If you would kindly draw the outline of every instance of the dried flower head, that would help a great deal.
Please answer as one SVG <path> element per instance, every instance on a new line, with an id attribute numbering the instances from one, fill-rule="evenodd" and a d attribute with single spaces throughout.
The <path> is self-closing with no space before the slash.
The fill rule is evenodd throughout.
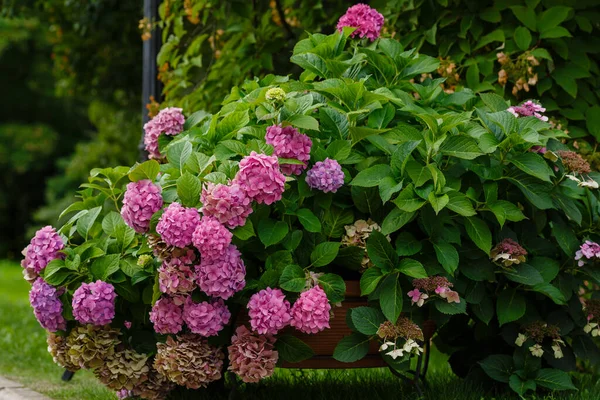
<path id="1" fill-rule="evenodd" d="M 71 359 L 71 363 L 85 369 L 91 369 L 101 367 L 105 360 L 113 355 L 115 351 L 115 347 L 121 343 L 119 339 L 120 331 L 109 326 L 101 326 L 85 325 L 74 328 L 68 335 L 67 340 L 68 355 Z"/>
<path id="2" fill-rule="evenodd" d="M 424 339 L 423 333 L 420 327 L 409 319 L 405 317 L 400 317 L 395 325 L 391 321 L 386 321 L 380 325 L 377 334 L 383 340 L 395 340 L 399 338 L 417 340 L 423 341 Z"/>
<path id="3" fill-rule="evenodd" d="M 377 231 L 381 232 L 381 227 L 375 222 L 370 219 L 366 220 L 359 219 L 351 225 L 346 225 L 345 228 L 346 233 L 342 239 L 342 246 L 356 246 L 366 250 L 366 242 L 372 232 Z M 363 269 L 367 269 L 373 265 L 365 250 L 361 264 Z M 391 241 L 389 234 L 386 238 Z"/>
<path id="4" fill-rule="evenodd" d="M 436 288 L 437 289 L 441 287 L 450 288 L 454 286 L 447 278 L 440 276 L 431 276 L 433 277 L 414 279 L 412 282 L 414 288 L 427 292 L 432 293 L 436 292 Z"/>
<path id="5" fill-rule="evenodd" d="M 509 238 L 505 238 L 492 249 L 490 253 L 490 258 L 494 261 L 506 267 L 509 267 L 514 264 L 519 264 L 526 261 L 527 251 L 515 241 Z"/>
<path id="6" fill-rule="evenodd" d="M 132 390 L 135 386 L 148 379 L 149 366 L 147 365 L 148 355 L 138 353 L 132 350 L 127 349 L 122 351 L 117 352 L 106 358 L 101 367 L 95 369 L 94 374 L 104 385 L 114 390 L 119 390 L 123 389 Z"/>
<path id="7" fill-rule="evenodd" d="M 562 163 L 567 171 L 580 174 L 587 174 L 591 172 L 591 168 L 588 162 L 582 157 L 577 153 L 573 151 L 568 151 L 562 150 L 556 152 L 560 156 Z"/>
<path id="8" fill-rule="evenodd" d="M 553 340 L 560 339 L 560 327 L 553 325 L 540 321 L 536 321 L 532 323 L 527 325 L 522 328 L 526 336 L 531 339 L 540 344 L 545 340 L 543 339 L 549 338 Z"/>
<path id="9" fill-rule="evenodd" d="M 138 396 L 143 399 L 152 400 L 165 400 L 170 392 L 176 387 L 175 383 L 171 382 L 167 378 L 160 374 L 152 367 L 151 363 L 149 363 L 148 379 L 135 386 L 132 392 L 134 396 Z"/>
<path id="10" fill-rule="evenodd" d="M 232 338 L 232 343 L 228 348 L 230 365 L 228 370 L 231 370 L 245 382 L 254 383 L 272 375 L 278 360 L 278 352 L 274 349 L 275 339 L 272 335 L 261 335 L 250 331 L 245 326 L 241 325 L 236 329 L 236 333 Z"/>
<path id="11" fill-rule="evenodd" d="M 69 357 L 68 352 L 67 337 L 57 335 L 54 333 L 49 332 L 47 336 L 48 351 L 52 356 L 55 363 L 61 367 L 73 372 L 80 369 L 79 365 L 73 363 Z"/>

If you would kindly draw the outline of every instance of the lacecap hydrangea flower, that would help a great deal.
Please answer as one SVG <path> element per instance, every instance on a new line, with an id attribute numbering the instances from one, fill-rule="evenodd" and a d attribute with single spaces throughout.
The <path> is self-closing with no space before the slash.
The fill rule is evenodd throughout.
<path id="1" fill-rule="evenodd" d="M 575 260 L 577 260 L 580 267 L 584 265 L 586 260 L 600 259 L 600 244 L 593 242 L 587 239 L 584 244 L 581 245 L 579 250 L 576 253 Z"/>
<path id="2" fill-rule="evenodd" d="M 316 286 L 311 289 L 302 293 L 299 298 L 294 304 L 291 310 L 292 319 L 291 326 L 304 333 L 311 334 L 317 333 L 329 327 L 330 313 L 331 307 L 328 301 L 326 294 L 320 286 Z"/>
<path id="3" fill-rule="evenodd" d="M 194 284 L 195 274 L 191 267 L 185 264 L 183 260 L 179 258 L 172 258 L 172 259 L 164 261 L 158 271 L 159 288 L 162 293 L 173 295 L 178 294 L 185 294 L 195 290 L 195 282 Z"/>
<path id="4" fill-rule="evenodd" d="M 64 256 L 60 251 L 65 247 L 63 241 L 60 236 L 52 226 L 45 226 L 36 232 L 30 243 L 23 251 L 25 257 L 21 264 L 25 271 L 36 277 L 47 265 L 52 260 L 60 258 L 64 258 Z"/>
<path id="5" fill-rule="evenodd" d="M 506 267 L 509 267 L 514 264 L 518 264 L 522 263 L 526 261 L 527 252 L 520 244 L 513 240 L 509 238 L 505 238 L 492 249 L 490 253 L 490 257 L 494 262 L 498 262 Z"/>
<path id="6" fill-rule="evenodd" d="M 59 297 L 61 293 L 55 288 L 47 283 L 42 278 L 38 278 L 33 284 L 29 294 L 30 303 L 34 311 L 35 317 L 43 328 L 51 332 L 55 332 L 59 330 L 66 330 L 66 321 L 62 314 L 63 308 Z"/>
<path id="7" fill-rule="evenodd" d="M 357 29 L 350 36 L 363 38 L 366 37 L 372 41 L 373 41 L 379 37 L 381 29 L 384 23 L 384 16 L 374 9 L 365 4 L 356 4 L 348 9 L 344 15 L 338 20 L 337 29 L 341 32 L 344 27 L 352 27 Z"/>
<path id="8" fill-rule="evenodd" d="M 239 170 L 233 182 L 239 184 L 242 190 L 253 200 L 260 204 L 264 203 L 268 205 L 280 200 L 284 191 L 285 177 L 280 169 L 277 157 L 263 154 L 258 154 L 253 151 L 250 155 L 243 158 L 239 164 Z"/>
<path id="9" fill-rule="evenodd" d="M 191 332 L 198 334 L 204 337 L 216 336 L 230 320 L 231 314 L 224 303 L 222 299 L 210 302 L 205 301 L 196 304 L 191 297 L 188 297 L 184 306 L 183 318 Z"/>
<path id="10" fill-rule="evenodd" d="M 82 283 L 80 287 L 74 292 L 72 304 L 74 318 L 79 322 L 83 324 L 90 324 L 99 326 L 111 323 L 115 314 L 115 303 L 116 295 L 115 290 L 112 284 L 97 280 L 96 282 L 86 283 Z"/>
<path id="11" fill-rule="evenodd" d="M 202 190 L 201 201 L 203 205 L 201 210 L 204 215 L 213 217 L 226 226 L 231 229 L 245 224 L 247 218 L 253 211 L 251 206 L 252 200 L 241 187 L 239 184 L 233 183 L 229 185 L 207 183 Z"/>
<path id="12" fill-rule="evenodd" d="M 316 162 L 312 169 L 307 172 L 306 181 L 309 187 L 325 192 L 332 192 L 334 193 L 343 185 L 345 176 L 339 163 L 335 160 L 327 158 L 323 161 Z"/>
<path id="13" fill-rule="evenodd" d="M 303 165 L 287 164 L 281 165 L 281 171 L 287 175 L 300 175 L 307 167 L 307 163 L 310 158 L 310 154 L 312 143 L 311 139 L 306 135 L 301 133 L 295 128 L 291 126 L 282 127 L 277 125 L 267 127 L 265 139 L 267 144 L 273 145 L 276 156 L 280 158 L 295 159 L 303 162 Z"/>
<path id="14" fill-rule="evenodd" d="M 253 295 L 250 299 L 247 306 L 250 319 L 250 323 L 253 330 L 260 334 L 275 334 L 289 324 L 291 318 L 290 311 L 291 307 L 289 302 L 285 300 L 285 296 L 280 289 L 276 289 L 266 288 Z"/>
<path id="15" fill-rule="evenodd" d="M 153 183 L 149 180 L 141 180 L 137 182 L 132 182 L 128 184 L 123 200 L 123 206 L 121 210 L 121 214 L 126 224 L 132 228 L 138 233 L 145 233 L 149 228 L 152 215 L 162 208 L 163 202 L 161 194 L 161 188 Z"/>
<path id="16" fill-rule="evenodd" d="M 547 110 L 539 104 L 533 102 L 530 100 L 525 102 L 518 106 L 513 106 L 508 108 L 507 111 L 514 115 L 515 117 L 526 116 L 534 116 L 542 121 L 546 122 L 548 121 L 548 117 L 541 114 Z"/>
<path id="17" fill-rule="evenodd" d="M 144 137 L 145 149 L 149 154 L 149 158 L 161 159 L 162 155 L 160 153 L 158 143 L 158 138 L 161 134 L 172 135 L 177 135 L 182 131 L 185 120 L 181 108 L 170 107 L 162 110 L 151 120 L 144 125 L 145 136 Z"/>
<path id="18" fill-rule="evenodd" d="M 200 220 L 200 216 L 197 209 L 184 207 L 175 201 L 169 205 L 161 216 L 157 225 L 156 230 L 161 236 L 162 240 L 168 245 L 182 248 L 192 244 L 192 237 L 195 229 Z"/>
<path id="19" fill-rule="evenodd" d="M 196 266 L 197 281 L 198 285 L 203 292 L 210 296 L 219 297 L 226 300 L 245 287 L 245 276 L 246 272 L 244 264 L 239 251 L 234 245 L 229 245 L 223 254 L 219 257 L 215 259 L 202 258 L 200 265 Z"/>
<path id="20" fill-rule="evenodd" d="M 182 301 L 168 297 L 161 297 L 154 305 L 150 313 L 150 321 L 153 323 L 155 332 L 162 334 L 176 334 L 180 332 L 183 326 L 183 308 Z"/>
<path id="21" fill-rule="evenodd" d="M 229 358 L 230 364 L 228 369 L 233 372 L 242 379 L 245 383 L 254 383 L 272 375 L 278 360 L 278 353 L 274 348 L 275 338 L 270 335 L 259 335 L 248 330 L 245 326 L 241 325 L 236 329 L 236 333 L 232 338 L 232 343 L 228 348 Z"/>
<path id="22" fill-rule="evenodd" d="M 203 216 L 193 234 L 192 241 L 194 245 L 199 251 L 203 258 L 218 258 L 227 248 L 231 243 L 233 234 L 215 218 L 207 216 Z"/>

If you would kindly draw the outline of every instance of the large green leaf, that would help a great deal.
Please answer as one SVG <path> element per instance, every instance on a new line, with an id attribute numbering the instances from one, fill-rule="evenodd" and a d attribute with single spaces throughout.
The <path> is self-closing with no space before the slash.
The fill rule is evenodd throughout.
<path id="1" fill-rule="evenodd" d="M 551 390 L 578 390 L 573 384 L 569 375 L 565 372 L 561 370 L 555 369 L 540 369 L 534 381 L 539 385 Z"/>
<path id="2" fill-rule="evenodd" d="M 421 143 L 420 139 L 419 141 L 410 141 L 404 142 L 398 145 L 395 151 L 392 155 L 391 162 L 391 167 L 394 172 L 398 174 L 402 174 L 407 163 L 410 158 L 410 155 L 417 146 Z"/>
<path id="3" fill-rule="evenodd" d="M 526 302 L 524 297 L 515 289 L 506 288 L 498 295 L 496 309 L 497 314 L 500 325 L 515 321 L 522 317 L 525 313 L 526 307 Z"/>
<path id="4" fill-rule="evenodd" d="M 505 178 L 519 188 L 531 203 L 536 207 L 543 210 L 554 208 L 551 194 L 552 186 L 546 183 L 541 182 L 537 179 L 524 173 L 520 173 Z"/>
<path id="5" fill-rule="evenodd" d="M 362 275 L 360 281 L 361 295 L 364 296 L 368 295 L 374 291 L 379 283 L 383 277 L 383 275 L 380 269 L 376 267 L 373 267 L 366 270 Z"/>
<path id="6" fill-rule="evenodd" d="M 371 187 L 378 186 L 382 179 L 383 179 L 391 174 L 391 168 L 387 165 L 382 164 L 378 164 L 359 172 L 349 184 L 353 186 L 367 187 Z"/>
<path id="7" fill-rule="evenodd" d="M 442 266 L 450 275 L 454 276 L 454 273 L 458 267 L 459 261 L 459 255 L 455 247 L 449 243 L 445 242 L 434 242 L 433 246 L 438 260 Z"/>
<path id="8" fill-rule="evenodd" d="M 128 172 L 128 176 L 131 181 L 135 182 L 146 179 L 153 181 L 159 173 L 160 167 L 159 163 L 155 160 L 149 160 L 140 164 L 136 163 Z"/>
<path id="9" fill-rule="evenodd" d="M 566 300 L 564 294 L 555 286 L 551 284 L 547 283 L 541 283 L 533 286 L 533 290 L 543 294 L 550 298 L 555 303 L 558 305 L 562 305 L 566 304 Z"/>
<path id="10" fill-rule="evenodd" d="M 287 223 L 282 221 L 275 221 L 269 218 L 265 218 L 260 220 L 257 230 L 260 241 L 267 247 L 278 243 L 282 241 L 286 236 L 288 232 L 289 228 Z"/>
<path id="11" fill-rule="evenodd" d="M 520 154 L 511 159 L 510 162 L 522 171 L 543 181 L 551 182 L 550 177 L 554 175 L 552 171 L 544 159 L 536 153 L 529 152 Z"/>
<path id="12" fill-rule="evenodd" d="M 470 239 L 482 250 L 489 255 L 491 248 L 492 236 L 489 228 L 486 223 L 482 220 L 476 217 L 467 217 L 469 218 L 464 218 L 466 231 Z"/>
<path id="13" fill-rule="evenodd" d="M 382 233 L 374 230 L 369 236 L 366 246 L 369 257 L 374 264 L 379 267 L 382 271 L 387 272 L 395 268 L 398 262 L 398 256 L 394 250 L 393 247 Z"/>
<path id="14" fill-rule="evenodd" d="M 310 255 L 311 265 L 315 267 L 319 267 L 327 265 L 331 263 L 336 257 L 339 251 L 339 248 L 341 244 L 340 242 L 325 242 L 317 245 Z"/>
<path id="15" fill-rule="evenodd" d="M 296 363 L 310 358 L 314 356 L 314 352 L 311 347 L 293 335 L 281 335 L 277 337 L 276 348 L 281 358 L 286 361 L 292 363 Z"/>
<path id="16" fill-rule="evenodd" d="M 403 308 L 403 298 L 402 291 L 399 280 L 399 273 L 392 273 L 385 278 L 381 285 L 380 305 L 383 313 L 390 322 L 395 323 L 397 320 Z"/>
<path id="17" fill-rule="evenodd" d="M 507 383 L 514 370 L 514 366 L 512 357 L 505 355 L 490 355 L 482 361 L 478 362 L 481 366 L 485 373 L 493 379 L 500 382 Z"/>
<path id="18" fill-rule="evenodd" d="M 102 210 L 102 206 L 99 206 L 87 211 L 87 212 L 77 220 L 76 228 L 78 233 L 85 239 L 87 240 L 89 232 L 97 218 Z"/>
<path id="19" fill-rule="evenodd" d="M 331 303 L 338 303 L 343 301 L 346 289 L 345 283 L 342 277 L 336 274 L 328 273 L 323 275 L 318 278 L 319 285 L 322 287 L 326 294 L 328 299 Z"/>
<path id="20" fill-rule="evenodd" d="M 302 208 L 296 212 L 296 216 L 297 215 L 300 222 L 307 231 L 315 233 L 319 233 L 321 230 L 321 222 L 314 214 L 310 209 L 306 208 Z"/>
<path id="21" fill-rule="evenodd" d="M 520 264 L 518 265 L 514 265 L 512 269 L 504 271 L 504 275 L 509 279 L 515 282 L 531 286 L 533 286 L 544 282 L 543 278 L 536 268 L 526 264 Z"/>
<path id="22" fill-rule="evenodd" d="M 305 288 L 306 284 L 306 275 L 304 271 L 300 266 L 292 264 L 285 267 L 283 271 L 279 280 L 279 283 L 282 289 L 292 292 L 301 292 Z"/>
<path id="23" fill-rule="evenodd" d="M 202 185 L 198 177 L 189 173 L 190 172 L 186 172 L 177 179 L 177 193 L 183 205 L 187 207 L 195 207 L 199 203 L 200 199 L 200 194 L 202 189 Z"/>
<path id="24" fill-rule="evenodd" d="M 175 168 L 180 169 L 185 164 L 192 154 L 192 144 L 188 141 L 181 141 L 170 146 L 167 151 L 167 158 L 170 164 Z"/>
<path id="25" fill-rule="evenodd" d="M 445 141 L 440 148 L 440 151 L 444 154 L 459 158 L 471 160 L 483 154 L 479 147 L 477 146 L 477 142 L 472 137 L 464 135 L 460 135 L 456 136 L 452 136 Z"/>
<path id="26" fill-rule="evenodd" d="M 108 277 L 114 273 L 119 270 L 119 266 L 120 254 L 110 254 L 98 258 L 94 261 L 90 267 L 90 271 L 94 278 L 106 281 Z"/>
<path id="27" fill-rule="evenodd" d="M 377 332 L 381 324 L 386 321 L 385 317 L 380 310 L 370 307 L 358 307 L 350 310 L 351 319 L 354 327 L 361 333 L 365 335 L 375 335 Z"/>
<path id="28" fill-rule="evenodd" d="M 446 207 L 460 215 L 467 217 L 476 215 L 476 212 L 471 202 L 467 196 L 460 192 L 456 191 L 452 191 L 447 194 L 449 200 Z"/>
<path id="29" fill-rule="evenodd" d="M 421 262 L 415 260 L 410 258 L 403 258 L 400 262 L 396 270 L 403 274 L 408 276 L 412 278 L 427 278 L 428 275 L 424 267 Z"/>
<path id="30" fill-rule="evenodd" d="M 357 361 L 365 357 L 369 350 L 369 344 L 370 338 L 362 334 L 356 332 L 343 338 L 336 347 L 333 354 L 333 358 L 338 361 L 349 363 Z"/>

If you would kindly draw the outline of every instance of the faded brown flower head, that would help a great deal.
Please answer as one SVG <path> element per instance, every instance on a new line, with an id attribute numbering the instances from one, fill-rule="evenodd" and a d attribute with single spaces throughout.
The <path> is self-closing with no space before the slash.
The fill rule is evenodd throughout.
<path id="1" fill-rule="evenodd" d="M 498 83 L 504 87 L 509 81 L 513 83 L 512 94 L 517 97 L 519 92 L 524 90 L 526 92 L 530 92 L 530 86 L 536 85 L 538 81 L 538 75 L 534 68 L 540 65 L 539 61 L 532 55 L 530 51 L 526 51 L 515 57 L 511 58 L 510 54 L 506 54 L 502 52 L 497 53 L 496 57 L 498 62 L 502 67 L 498 74 Z"/>
<path id="2" fill-rule="evenodd" d="M 95 376 L 106 386 L 114 390 L 120 390 L 122 389 L 133 390 L 135 386 L 147 380 L 148 376 L 149 368 L 147 364 L 148 355 L 138 353 L 132 350 L 127 349 L 122 351 L 117 352 L 107 358 L 102 366 L 94 371 Z"/>
<path id="3" fill-rule="evenodd" d="M 439 287 L 445 287 L 449 288 L 453 287 L 453 283 L 449 282 L 447 278 L 440 276 L 433 276 L 426 278 L 414 279 L 412 282 L 414 288 L 424 291 L 429 292 L 434 292 Z"/>
<path id="4" fill-rule="evenodd" d="M 252 332 L 242 325 L 238 327 L 235 334 L 232 338 L 232 344 L 228 347 L 230 364 L 229 369 L 241 378 L 244 382 L 251 383 L 255 383 L 273 374 L 278 358 L 278 352 L 274 350 L 274 346 L 276 339 L 271 335 L 262 335 Z"/>
<path id="5" fill-rule="evenodd" d="M 154 367 L 156 371 L 178 385 L 184 386 L 189 389 L 196 389 L 207 386 L 211 382 L 221 379 L 222 373 L 224 355 L 221 349 L 210 346 L 206 340 L 199 335 L 189 334 L 178 335 L 176 340 L 169 336 L 165 343 L 157 343 L 157 354 L 154 363 Z"/>
<path id="6" fill-rule="evenodd" d="M 366 242 L 372 232 L 377 231 L 381 232 L 381 227 L 375 222 L 370 219 L 366 221 L 361 219 L 362 220 L 357 220 L 351 225 L 346 225 L 345 228 L 346 233 L 342 239 L 342 246 L 355 246 L 366 250 Z M 361 263 L 362 269 L 367 269 L 373 265 L 365 250 Z M 392 239 L 388 236 L 386 236 L 389 242 Z"/>
<path id="7" fill-rule="evenodd" d="M 200 24 L 199 11 L 194 9 L 194 2 L 191 0 L 184 0 L 184 5 L 183 5 L 185 13 L 189 22 L 195 25 Z"/>
<path id="8" fill-rule="evenodd" d="M 526 336 L 532 339 L 537 343 L 541 344 L 545 338 L 550 338 L 553 340 L 560 339 L 560 329 L 558 326 L 552 325 L 541 321 L 537 321 L 523 327 L 523 331 L 525 332 Z"/>
<path id="9" fill-rule="evenodd" d="M 438 74 L 446 79 L 441 85 L 444 92 L 450 94 L 455 92 L 457 86 L 460 82 L 460 75 L 457 70 L 457 66 L 455 62 L 449 57 L 446 58 L 440 57 L 440 65 L 437 70 Z"/>
<path id="10" fill-rule="evenodd" d="M 148 363 L 149 368 L 148 379 L 135 386 L 133 390 L 134 395 L 149 400 L 165 400 L 169 393 L 176 387 L 175 383 L 171 382 L 167 378 L 160 374 L 152 367 L 151 363 Z"/>
<path id="11" fill-rule="evenodd" d="M 119 340 L 120 330 L 111 328 L 109 325 L 103 326 L 84 325 L 74 328 L 68 335 L 67 340 L 68 354 L 73 364 L 77 365 L 81 368 L 97 368 L 103 365 L 106 359 L 113 356 L 115 352 L 115 347 L 122 342 Z"/>
<path id="12" fill-rule="evenodd" d="M 68 354 L 67 338 L 63 336 L 60 336 L 50 332 L 48 332 L 47 341 L 48 347 L 48 351 L 52 356 L 55 363 L 63 368 L 73 372 L 78 370 L 81 368 L 77 365 L 72 363 L 71 359 Z"/>
<path id="13" fill-rule="evenodd" d="M 577 153 L 573 151 L 568 151 L 562 150 L 556 153 L 560 156 L 562 163 L 566 169 L 570 172 L 578 173 L 582 174 L 586 174 L 591 172 L 591 168 L 588 162 L 582 157 Z"/>
<path id="14" fill-rule="evenodd" d="M 408 340 L 419 340 L 423 341 L 424 339 L 423 333 L 420 327 L 409 319 L 405 317 L 400 317 L 395 325 L 389 321 L 386 321 L 380 325 L 377 334 L 381 339 L 388 340 L 390 339 L 395 341 L 396 339 L 401 338 Z"/>

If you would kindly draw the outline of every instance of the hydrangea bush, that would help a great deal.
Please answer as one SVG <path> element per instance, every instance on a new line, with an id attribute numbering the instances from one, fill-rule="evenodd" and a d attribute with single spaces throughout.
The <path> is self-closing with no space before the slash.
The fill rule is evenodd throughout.
<path id="1" fill-rule="evenodd" d="M 295 334 L 318 334 L 330 328 L 331 318 L 345 318 L 338 311 L 349 280 L 358 280 L 365 305 L 350 310 L 345 319 L 353 333 L 340 341 L 332 356 L 341 362 L 356 362 L 368 354 L 370 341 L 379 341 L 381 356 L 397 371 L 408 371 L 412 359 L 423 351 L 425 325 L 437 327 L 437 347 L 450 354 L 450 362 L 457 375 L 489 378 L 507 385 L 521 395 L 532 389 L 575 389 L 568 372 L 598 360 L 599 353 L 592 337 L 600 335 L 600 302 L 593 294 L 599 283 L 598 174 L 561 140 L 565 133 L 547 124 L 543 107 L 534 101 L 512 106 L 495 94 L 478 95 L 467 89 L 453 93 L 443 92 L 442 79 L 414 82 L 414 78 L 438 69 L 440 61 L 403 48 L 398 41 L 379 37 L 382 20 L 373 8 L 353 6 L 340 20 L 336 34 L 314 34 L 296 44 L 292 61 L 304 69 L 298 80 L 272 75 L 233 88 L 218 114 L 165 109 L 146 125 L 146 144 L 153 159 L 130 167 L 95 169 L 78 194 L 79 199 L 63 212 L 72 218 L 60 229 L 42 228 L 25 251 L 24 272 L 33 285 L 30 297 L 37 318 L 49 334 L 49 349 L 56 362 L 68 369 L 88 368 L 122 398 L 175 399 L 188 389 L 211 388 L 229 371 L 248 384 L 269 377 L 281 362 L 295 363 L 313 357 L 313 350 Z"/>

